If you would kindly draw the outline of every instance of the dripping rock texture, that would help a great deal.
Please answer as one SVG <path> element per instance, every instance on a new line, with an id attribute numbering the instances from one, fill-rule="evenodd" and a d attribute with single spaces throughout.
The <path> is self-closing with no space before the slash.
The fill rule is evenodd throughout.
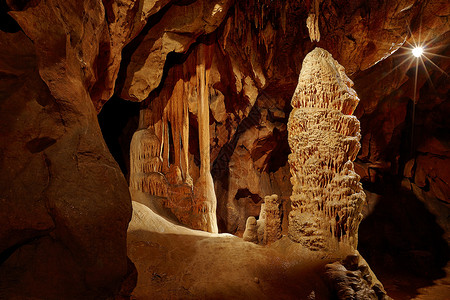
<path id="1" fill-rule="evenodd" d="M 353 163 L 359 150 L 360 129 L 358 120 L 352 114 L 359 101 L 355 91 L 350 87 L 354 84 L 346 75 L 342 66 L 334 60 L 329 52 L 317 47 L 305 57 L 299 79 L 298 85 L 291 102 L 293 109 L 288 122 L 289 142 L 292 152 L 289 156 L 292 176 L 293 192 L 291 197 L 292 207 L 289 218 L 289 234 L 292 239 L 314 250 L 332 247 L 332 241 L 345 242 L 356 248 L 358 227 L 362 217 L 360 213 L 365 197 L 358 175 L 354 171 Z"/>

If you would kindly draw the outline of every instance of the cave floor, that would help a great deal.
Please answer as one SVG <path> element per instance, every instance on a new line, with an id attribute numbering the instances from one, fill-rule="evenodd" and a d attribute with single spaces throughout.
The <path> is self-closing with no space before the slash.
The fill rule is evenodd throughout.
<path id="1" fill-rule="evenodd" d="M 176 224 L 161 209 L 152 204 L 151 196 L 141 192 L 131 191 L 133 202 L 133 216 L 128 228 L 128 255 L 135 265 L 138 273 L 137 284 L 130 299 L 332 299 L 333 297 L 323 279 L 324 265 L 338 260 L 348 254 L 348 250 L 341 250 L 332 254 L 311 251 L 285 237 L 269 246 L 262 246 L 247 242 L 240 238 L 229 234 L 213 234 L 184 227 Z M 449 299 L 450 286 L 448 280 L 444 278 L 437 281 L 431 286 L 418 290 L 419 295 L 415 299 L 421 300 L 432 299 Z M 395 299 L 403 299 L 402 284 L 396 285 L 395 278 L 386 283 L 386 289 L 394 292 L 391 296 Z"/>
<path id="2" fill-rule="evenodd" d="M 229 234 L 212 234 L 183 227 L 175 224 L 156 213 L 148 206 L 144 204 L 147 200 L 145 194 L 133 192 L 133 217 L 128 230 L 128 255 L 135 265 L 138 271 L 137 285 L 132 294 L 133 299 L 283 299 L 307 299 L 309 295 L 314 294 L 316 299 L 330 299 L 330 293 L 321 276 L 325 264 L 336 261 L 338 257 L 330 257 L 321 252 L 312 252 L 284 238 L 268 247 L 256 245 Z"/>

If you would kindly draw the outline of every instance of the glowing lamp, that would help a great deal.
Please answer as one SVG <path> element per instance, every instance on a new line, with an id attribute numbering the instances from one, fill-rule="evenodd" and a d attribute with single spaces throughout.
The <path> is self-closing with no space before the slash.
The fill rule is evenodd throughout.
<path id="1" fill-rule="evenodd" d="M 418 58 L 419 57 L 423 54 L 423 48 L 421 47 L 416 47 L 412 49 L 412 53 L 414 56 Z"/>

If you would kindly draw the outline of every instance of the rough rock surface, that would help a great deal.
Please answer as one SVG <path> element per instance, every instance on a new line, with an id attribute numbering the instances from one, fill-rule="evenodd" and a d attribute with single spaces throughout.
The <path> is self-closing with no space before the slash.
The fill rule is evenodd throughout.
<path id="1" fill-rule="evenodd" d="M 354 84 L 346 75 L 342 66 L 332 58 L 330 53 L 320 48 L 316 48 L 305 57 L 299 79 L 298 85 L 291 102 L 293 108 L 288 122 L 289 144 L 292 152 L 289 156 L 292 177 L 293 191 L 291 198 L 292 208 L 289 217 L 289 235 L 291 239 L 313 250 L 333 248 L 341 241 L 357 248 L 357 230 L 362 217 L 361 213 L 362 205 L 365 200 L 365 195 L 359 182 L 359 177 L 354 171 L 353 164 L 360 147 L 359 141 L 360 135 L 359 121 L 352 114 L 359 101 L 355 91 L 350 87 Z"/>
<path id="2" fill-rule="evenodd" d="M 50 55 L 40 58 L 40 51 L 37 56 L 33 42 L 20 31 L 16 33 L 0 33 L 1 89 L 0 148 L 1 155 L 0 166 L 0 251 L 1 255 L 0 284 L 0 298 L 34 298 L 55 299 L 104 298 L 119 290 L 120 284 L 127 272 L 126 239 L 126 230 L 131 214 L 130 198 L 124 178 L 102 139 L 94 107 L 80 77 L 68 74 L 69 70 L 61 69 L 54 73 L 55 65 L 48 63 L 47 59 L 58 59 Z M 46 2 L 42 2 L 28 13 L 44 8 Z M 48 85 L 40 78 L 40 74 L 49 81 Z M 55 25 L 52 30 L 61 29 Z"/>
<path id="3" fill-rule="evenodd" d="M 157 24 L 145 31 L 138 46 L 134 49 L 129 62 L 126 68 L 126 74 L 122 89 L 121 95 L 126 99 L 138 101 L 142 101 L 148 97 L 151 91 L 158 87 L 163 76 L 163 70 L 167 55 L 172 52 L 178 53 L 182 53 L 186 52 L 199 36 L 210 33 L 216 29 L 220 25 L 228 11 L 228 9 L 231 4 L 231 0 L 219 0 L 215 1 L 200 0 L 194 1 L 190 4 L 176 4 L 170 5 L 167 12 L 165 12 Z"/>
<path id="4" fill-rule="evenodd" d="M 343 300 L 348 299 L 378 299 L 387 300 L 391 299 L 386 293 L 382 285 L 375 276 L 364 260 L 360 257 L 359 252 L 355 254 L 351 254 L 341 261 L 340 261 L 325 265 L 325 277 L 332 287 L 337 299 Z"/>

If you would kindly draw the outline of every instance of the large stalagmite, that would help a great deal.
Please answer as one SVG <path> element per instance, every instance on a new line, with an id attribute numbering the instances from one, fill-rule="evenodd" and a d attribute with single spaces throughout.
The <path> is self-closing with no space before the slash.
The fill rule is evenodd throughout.
<path id="1" fill-rule="evenodd" d="M 329 249 L 344 243 L 356 248 L 358 227 L 361 220 L 361 205 L 366 199 L 359 180 L 359 176 L 355 173 L 353 164 L 360 147 L 360 124 L 356 117 L 352 115 L 359 101 L 355 91 L 350 87 L 354 84 L 346 75 L 342 66 L 325 50 L 317 47 L 305 57 L 296 90 L 291 102 L 293 109 L 290 115 L 288 125 L 288 141 L 292 152 L 289 156 L 293 187 L 292 200 L 292 210 L 289 217 L 289 235 L 291 239 L 304 245 L 313 250 Z"/>

